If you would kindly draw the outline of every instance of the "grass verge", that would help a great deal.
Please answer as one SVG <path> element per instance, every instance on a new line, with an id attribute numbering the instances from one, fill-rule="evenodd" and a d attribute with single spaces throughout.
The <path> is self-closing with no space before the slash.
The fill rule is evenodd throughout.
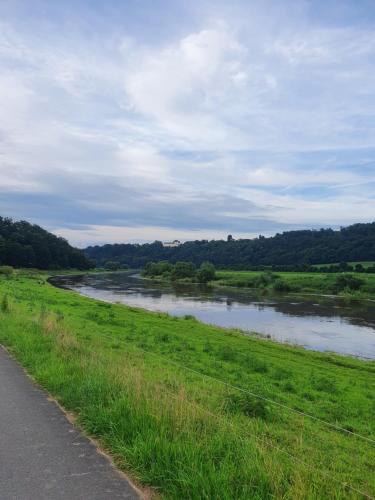
<path id="1" fill-rule="evenodd" d="M 18 272 L 13 279 L 0 279 L 0 342 L 10 350 L 34 378 L 54 396 L 64 408 L 75 413 L 81 426 L 111 451 L 120 467 L 130 472 L 143 484 L 153 486 L 163 498 L 180 499 L 363 498 L 362 493 L 375 496 L 375 445 L 357 436 L 375 439 L 375 364 L 331 354 L 321 354 L 287 346 L 202 324 L 191 318 L 184 319 L 84 298 L 72 292 L 56 289 L 46 282 L 47 274 Z M 337 429 L 297 413 L 306 412 L 343 430 Z"/>

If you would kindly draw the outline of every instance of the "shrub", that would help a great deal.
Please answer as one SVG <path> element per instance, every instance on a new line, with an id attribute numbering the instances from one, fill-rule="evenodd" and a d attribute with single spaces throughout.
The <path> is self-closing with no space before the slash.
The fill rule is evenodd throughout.
<path id="1" fill-rule="evenodd" d="M 121 266 L 119 262 L 113 261 L 108 261 L 104 264 L 104 268 L 107 270 L 115 271 L 119 270 Z"/>
<path id="2" fill-rule="evenodd" d="M 204 262 L 200 267 L 197 273 L 197 281 L 200 283 L 206 283 L 215 279 L 216 274 L 215 267 L 209 262 Z"/>
<path id="3" fill-rule="evenodd" d="M 344 290 L 355 291 L 359 290 L 364 283 L 363 279 L 356 277 L 350 274 L 342 274 L 337 277 L 333 287 L 334 294 Z"/>
<path id="4" fill-rule="evenodd" d="M 195 275 L 195 266 L 190 262 L 177 262 L 174 267 L 172 271 L 171 278 L 173 280 L 188 278 L 193 278 Z"/>
<path id="5" fill-rule="evenodd" d="M 163 275 L 164 277 L 169 276 L 173 269 L 173 265 L 166 261 L 161 261 L 157 262 L 148 262 L 143 269 L 141 274 L 144 276 L 154 277 Z"/>

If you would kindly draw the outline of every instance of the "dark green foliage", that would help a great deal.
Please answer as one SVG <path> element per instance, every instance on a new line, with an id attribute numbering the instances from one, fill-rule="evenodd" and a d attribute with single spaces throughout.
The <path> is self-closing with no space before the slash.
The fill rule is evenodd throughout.
<path id="1" fill-rule="evenodd" d="M 87 269 L 94 267 L 93 263 L 87 258 L 81 250 L 71 247 L 65 239 L 54 235 L 36 225 L 31 224 L 25 221 L 13 221 L 12 219 L 0 217 L 0 265 L 19 267 L 46 269 L 64 269 L 68 268 Z"/>
<path id="2" fill-rule="evenodd" d="M 188 314 L 186 315 L 185 316 L 184 314 L 183 319 L 187 320 L 191 320 L 195 321 L 193 320 L 197 321 L 196 320 L 195 316 Z"/>
<path id="3" fill-rule="evenodd" d="M 349 274 L 342 274 L 337 276 L 336 280 L 333 287 L 333 293 L 337 293 L 344 290 L 356 291 L 360 289 L 364 282 L 362 279 Z"/>
<path id="4" fill-rule="evenodd" d="M 119 269 L 120 269 L 121 265 L 118 262 L 114 261 L 107 261 L 104 265 L 104 267 L 106 270 L 115 271 Z"/>
<path id="5" fill-rule="evenodd" d="M 148 262 L 144 267 L 141 274 L 146 277 L 155 278 L 169 279 L 173 281 L 182 280 L 189 280 L 194 282 L 205 283 L 215 279 L 215 268 L 211 263 L 207 262 L 203 263 L 197 271 L 195 265 L 190 262 L 178 262 L 174 265 L 166 261 L 161 261 L 159 262 Z"/>
<path id="6" fill-rule="evenodd" d="M 209 262 L 204 262 L 200 267 L 197 273 L 196 277 L 198 282 L 201 283 L 206 283 L 215 279 L 215 272 L 216 274 L 215 267 Z"/>
<path id="7" fill-rule="evenodd" d="M 171 279 L 174 280 L 189 278 L 193 278 L 195 275 L 195 266 L 190 262 L 177 262 L 173 268 L 171 275 Z"/>
<path id="8" fill-rule="evenodd" d="M 173 265 L 166 261 L 161 261 L 159 262 L 148 262 L 145 266 L 142 271 L 142 275 L 145 276 L 150 277 L 165 276 L 168 275 L 169 277 L 174 267 Z"/>
<path id="9" fill-rule="evenodd" d="M 375 261 L 375 222 L 366 224 L 357 224 L 335 231 L 331 229 L 288 231 L 269 238 L 261 236 L 254 239 L 207 241 L 208 240 L 186 242 L 174 248 L 163 247 L 162 243 L 157 241 L 151 244 L 122 244 L 88 247 L 85 251 L 87 256 L 93 259 L 99 264 L 112 259 L 127 263 L 130 267 L 137 268 L 143 267 L 148 261 L 156 261 L 167 260 L 173 263 L 180 261 L 190 261 L 199 266 L 206 261 L 212 262 L 216 267 L 236 269 L 248 269 L 261 270 L 268 266 L 275 266 L 275 270 L 280 271 L 292 270 L 301 272 L 311 270 L 312 265 L 324 263 L 343 263 L 333 266 L 332 272 L 349 271 L 353 268 L 345 262 Z M 375 272 L 375 267 L 371 267 L 372 272 Z M 328 267 L 324 272 L 331 272 Z"/>

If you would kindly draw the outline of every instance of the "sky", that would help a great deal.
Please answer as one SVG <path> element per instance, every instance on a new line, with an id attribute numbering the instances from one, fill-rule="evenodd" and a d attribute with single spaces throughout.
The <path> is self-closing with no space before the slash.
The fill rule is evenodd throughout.
<path id="1" fill-rule="evenodd" d="M 240 238 L 304 228 L 336 227 L 375 220 L 375 2 L 371 0 L 95 0 L 0 0 L 0 214 L 37 223 L 81 247 L 91 244 L 162 240 L 220 239 L 229 234 Z"/>

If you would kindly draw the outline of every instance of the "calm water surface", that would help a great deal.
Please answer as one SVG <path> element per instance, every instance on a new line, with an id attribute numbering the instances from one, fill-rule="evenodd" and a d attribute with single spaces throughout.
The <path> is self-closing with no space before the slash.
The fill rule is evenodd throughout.
<path id="1" fill-rule="evenodd" d="M 220 326 L 240 328 L 246 331 L 255 331 L 279 341 L 294 343 L 319 351 L 334 351 L 340 353 L 375 359 L 375 303 L 368 301 L 346 301 L 330 298 L 305 297 L 299 298 L 284 295 L 261 297 L 240 289 L 218 289 L 202 286 L 161 284 L 142 279 L 137 275 L 126 273 L 112 274 L 98 275 L 75 276 L 54 278 L 52 282 L 56 285 L 75 290 L 86 296 L 111 302 L 118 302 L 155 311 L 163 311 L 177 316 L 192 315 L 204 322 Z"/>

